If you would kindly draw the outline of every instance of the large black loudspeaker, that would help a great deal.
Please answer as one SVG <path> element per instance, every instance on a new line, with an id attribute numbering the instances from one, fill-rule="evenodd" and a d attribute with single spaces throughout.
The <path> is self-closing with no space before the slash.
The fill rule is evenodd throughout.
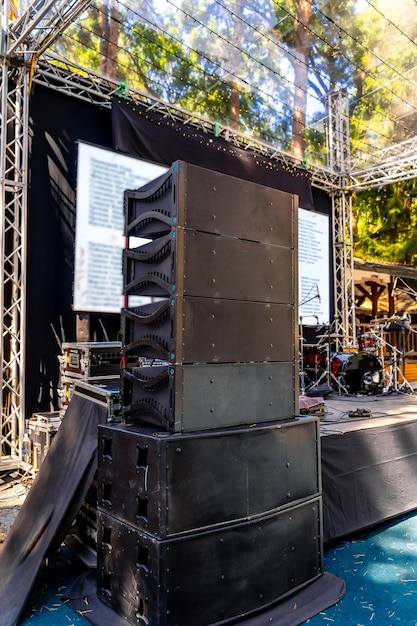
<path id="1" fill-rule="evenodd" d="M 178 227 L 240 239 L 282 246 L 291 248 L 295 245 L 297 238 L 297 219 L 294 209 L 297 203 L 294 196 L 284 192 L 183 162 L 178 160 L 167 173 L 138 190 L 125 191 L 125 235 L 143 237 L 153 240 L 171 232 L 173 227 Z"/>
<path id="2" fill-rule="evenodd" d="M 171 432 L 189 432 L 281 420 L 285 420 L 296 413 L 294 394 L 294 368 L 292 362 L 273 362 L 266 363 L 208 364 L 157 366 L 123 369 L 123 381 L 125 408 L 125 414 L 130 418 L 139 417 L 145 422 L 160 426 Z"/>
<path id="3" fill-rule="evenodd" d="M 97 569 L 98 581 L 98 597 L 133 624 L 140 626 L 206 626 L 210 624 L 221 624 L 243 617 L 267 607 L 322 575 L 321 555 L 320 498 L 315 497 L 294 506 L 245 521 L 212 528 L 206 532 L 193 533 L 171 539 L 161 541 L 99 510 L 98 555 Z"/>
<path id="4" fill-rule="evenodd" d="M 245 520 L 277 510 L 316 496 L 321 492 L 318 443 L 318 420 L 303 418 L 258 427 L 214 430 L 201 433 L 174 435 L 148 427 L 132 425 L 99 426 L 98 471 L 98 509 L 159 539 L 163 539 L 189 532 L 196 532 L 221 524 Z"/>
<path id="5" fill-rule="evenodd" d="M 178 294 L 209 298 L 221 298 L 233 300 L 284 303 L 293 303 L 293 254 L 291 248 L 261 243 L 190 230 L 177 225 L 174 232 L 137 248 L 126 250 L 124 254 L 124 281 L 126 293 L 153 296 L 167 296 Z"/>
<path id="6" fill-rule="evenodd" d="M 97 561 L 98 596 L 131 624 L 139 626 L 213 626 L 238 621 L 278 602 L 322 575 L 321 487 L 318 420 L 298 418 L 297 255 L 297 202 L 295 196 L 178 161 L 163 176 L 139 190 L 125 192 L 125 233 L 128 244 L 123 257 L 124 291 L 130 305 L 121 312 L 124 363 L 137 357 L 141 366 L 122 368 L 122 424 L 99 426 Z M 134 297 L 155 297 L 148 304 L 136 304 Z M 129 247 L 136 237 L 148 239 L 141 247 Z"/>
<path id="7" fill-rule="evenodd" d="M 123 311 L 122 318 L 125 353 L 162 359 L 171 363 L 190 364 L 205 362 L 214 363 L 294 361 L 294 331 L 285 333 L 282 329 L 293 329 L 294 309 L 286 304 L 275 304 L 251 301 L 239 301 L 192 297 L 172 297 L 166 300 Z"/>
<path id="8" fill-rule="evenodd" d="M 151 363 L 156 359 L 160 368 L 127 368 L 122 371 L 123 417 L 126 422 L 137 420 L 162 426 L 172 432 L 181 432 L 289 419 L 298 411 L 295 383 L 297 378 L 295 303 L 297 288 L 296 256 L 297 252 L 296 196 L 178 161 L 166 174 L 139 190 L 125 192 L 125 233 L 128 238 L 145 237 L 151 241 L 141 246 L 124 250 L 124 287 L 126 296 L 155 296 L 160 300 L 146 305 L 129 307 L 122 312 L 122 331 L 125 357 L 137 356 Z M 201 411 L 201 404 L 190 401 L 197 389 L 209 399 Z M 229 399 L 223 407 L 218 400 L 218 392 Z M 221 378 L 228 385 L 218 386 Z"/>

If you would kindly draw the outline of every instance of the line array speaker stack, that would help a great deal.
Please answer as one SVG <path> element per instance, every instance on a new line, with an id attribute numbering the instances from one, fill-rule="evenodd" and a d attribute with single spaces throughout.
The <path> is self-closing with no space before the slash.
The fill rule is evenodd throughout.
<path id="1" fill-rule="evenodd" d="M 143 626 L 203 626 L 226 623 L 265 609 L 322 575 L 321 494 L 318 419 L 298 417 L 296 310 L 297 274 L 297 201 L 292 195 L 178 161 L 161 177 L 138 190 L 125 192 L 125 233 L 128 245 L 124 252 L 124 288 L 129 304 L 135 296 L 149 296 L 150 304 L 127 307 L 122 313 L 123 354 L 126 361 L 134 357 L 148 365 L 122 368 L 122 423 L 99 425 L 97 570 L 99 597 L 132 624 Z M 129 247 L 135 237 L 147 240 L 138 247 Z"/>

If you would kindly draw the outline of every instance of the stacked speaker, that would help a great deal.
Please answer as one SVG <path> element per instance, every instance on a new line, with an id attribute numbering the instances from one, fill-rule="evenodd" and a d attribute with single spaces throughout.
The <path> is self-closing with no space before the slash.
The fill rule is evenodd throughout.
<path id="1" fill-rule="evenodd" d="M 129 245 L 124 252 L 124 285 L 129 304 L 137 296 L 149 296 L 154 301 L 142 306 L 128 306 L 122 313 L 123 357 L 136 357 L 148 365 L 122 369 L 122 424 L 99 426 L 97 561 L 99 597 L 132 624 L 155 626 L 205 626 L 239 619 L 272 605 L 322 575 L 321 498 L 318 419 L 298 419 L 298 373 L 296 348 L 297 224 L 295 196 L 178 161 L 161 177 L 138 190 L 125 192 L 125 234 Z M 136 237 L 148 241 L 137 247 L 129 247 Z"/>

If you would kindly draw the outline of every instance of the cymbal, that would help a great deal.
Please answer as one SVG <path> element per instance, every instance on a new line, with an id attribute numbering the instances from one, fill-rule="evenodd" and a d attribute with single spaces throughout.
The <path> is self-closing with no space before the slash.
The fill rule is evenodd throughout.
<path id="1" fill-rule="evenodd" d="M 329 338 L 327 337 L 334 338 L 344 338 L 345 336 L 346 335 L 335 333 L 331 333 L 329 334 L 317 335 L 317 338 Z"/>

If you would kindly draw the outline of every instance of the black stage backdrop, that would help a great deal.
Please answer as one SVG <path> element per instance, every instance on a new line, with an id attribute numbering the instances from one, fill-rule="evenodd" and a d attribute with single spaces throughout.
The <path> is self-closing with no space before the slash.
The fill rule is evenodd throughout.
<path id="1" fill-rule="evenodd" d="M 219 137 L 215 137 L 196 129 L 173 121 L 157 112 L 146 112 L 128 101 L 114 98 L 112 105 L 113 146 L 118 151 L 134 155 L 155 163 L 169 165 L 178 159 L 189 163 L 291 193 L 299 195 L 299 206 L 308 209 L 314 209 L 314 204 L 308 171 L 291 167 L 285 169 L 272 160 L 251 151 L 239 148 Z"/>
<path id="2" fill-rule="evenodd" d="M 72 310 L 74 256 L 77 144 L 79 140 L 167 166 L 179 159 L 187 162 L 299 195 L 299 206 L 310 209 L 331 215 L 331 203 L 326 193 L 311 187 L 309 174 L 306 170 L 282 167 L 272 160 L 248 150 L 237 148 L 225 140 L 173 121 L 156 112 L 147 112 L 128 100 L 114 98 L 111 109 L 90 104 L 36 84 L 30 107 L 32 134 L 29 166 L 30 182 L 28 205 L 28 232 L 26 379 L 26 415 L 58 408 L 57 390 L 59 379 L 58 357 L 60 350 L 54 331 L 65 341 L 76 341 L 76 315 Z M 110 340 L 116 340 L 120 321 L 118 315 L 90 315 L 90 340 L 99 341 L 105 339 L 100 334 L 99 318 L 104 324 Z"/>
<path id="3" fill-rule="evenodd" d="M 76 317 L 72 310 L 74 255 L 77 140 L 82 140 L 102 146 L 111 148 L 111 110 L 101 108 L 35 85 L 30 104 L 30 112 L 32 131 L 29 166 L 30 180 L 28 203 L 28 234 L 26 377 L 26 417 L 38 411 L 49 411 L 53 408 L 58 408 L 56 391 L 59 377 L 59 365 L 57 357 L 60 352 L 51 324 L 59 336 L 67 341 L 76 341 Z"/>

